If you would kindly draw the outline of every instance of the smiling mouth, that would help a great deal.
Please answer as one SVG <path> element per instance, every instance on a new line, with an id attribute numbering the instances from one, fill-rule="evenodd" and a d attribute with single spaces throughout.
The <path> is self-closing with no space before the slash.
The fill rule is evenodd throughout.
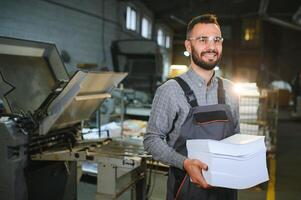
<path id="1" fill-rule="evenodd" d="M 212 60 L 216 58 L 217 57 L 217 53 L 211 52 L 205 52 L 201 54 L 201 56 L 206 58 L 210 60 Z"/>

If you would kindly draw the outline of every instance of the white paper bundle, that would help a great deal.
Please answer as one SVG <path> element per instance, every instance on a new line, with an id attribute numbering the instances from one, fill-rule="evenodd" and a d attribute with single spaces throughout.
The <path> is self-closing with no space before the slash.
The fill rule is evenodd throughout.
<path id="1" fill-rule="evenodd" d="M 240 106 L 239 109 L 239 113 L 242 114 L 256 114 L 257 116 L 258 106 L 248 105 L 246 106 Z"/>
<path id="2" fill-rule="evenodd" d="M 258 124 L 254 124 L 240 123 L 240 133 L 242 134 L 257 135 L 263 135 L 263 129 L 260 129 Z"/>
<path id="3" fill-rule="evenodd" d="M 266 181 L 269 179 L 266 164 L 266 150 L 264 140 L 264 136 L 258 136 L 242 134 L 237 134 L 220 141 L 212 140 L 187 140 L 188 157 L 194 159 L 198 159 L 207 164 L 208 166 L 208 171 L 203 171 L 204 178 L 206 179 L 207 183 L 213 186 L 237 189 L 242 189 L 249 188 Z"/>
<path id="4" fill-rule="evenodd" d="M 254 106 L 258 106 L 259 104 L 259 97 L 251 97 L 249 96 L 245 97 L 241 95 L 240 96 L 239 105 L 242 106 L 247 106 L 251 105 Z"/>

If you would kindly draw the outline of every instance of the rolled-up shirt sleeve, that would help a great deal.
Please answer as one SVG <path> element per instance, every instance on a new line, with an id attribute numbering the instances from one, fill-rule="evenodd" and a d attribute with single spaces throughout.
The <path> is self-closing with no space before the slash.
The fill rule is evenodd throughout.
<path id="1" fill-rule="evenodd" d="M 153 102 L 150 116 L 146 132 L 144 136 L 144 146 L 145 150 L 151 154 L 155 160 L 158 160 L 166 164 L 183 169 L 183 163 L 186 157 L 178 153 L 170 146 L 166 142 L 167 137 L 168 139 L 168 134 L 174 126 L 174 121 L 179 110 L 180 109 L 176 98 L 175 91 L 171 84 L 164 84 L 157 89 Z"/>

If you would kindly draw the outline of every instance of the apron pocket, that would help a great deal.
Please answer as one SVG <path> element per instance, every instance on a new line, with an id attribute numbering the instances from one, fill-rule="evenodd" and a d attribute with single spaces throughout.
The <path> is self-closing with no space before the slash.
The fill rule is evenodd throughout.
<path id="1" fill-rule="evenodd" d="M 200 112 L 193 114 L 194 122 L 199 125 L 210 124 L 210 123 L 219 122 L 225 122 L 229 121 L 228 117 L 225 111 L 223 110 L 217 110 L 219 111 L 202 112 Z"/>

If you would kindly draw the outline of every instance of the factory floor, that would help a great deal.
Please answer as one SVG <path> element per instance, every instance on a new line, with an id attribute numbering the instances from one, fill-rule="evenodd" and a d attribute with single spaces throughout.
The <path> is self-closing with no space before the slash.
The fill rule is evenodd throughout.
<path id="1" fill-rule="evenodd" d="M 239 190 L 239 200 L 297 200 L 301 199 L 301 182 L 300 184 L 301 176 L 300 170 L 301 162 L 301 119 L 291 118 L 289 113 L 287 110 L 283 110 L 279 116 L 277 139 L 277 146 L 275 154 L 273 156 L 269 156 L 268 161 L 270 177 L 270 181 L 269 182 L 247 190 Z M 166 180 L 167 180 L 166 172 L 158 171 L 153 177 L 152 181 L 154 183 L 150 189 L 150 200 L 161 200 L 165 199 Z M 78 200 L 91 200 L 95 198 L 96 184 L 96 177 L 83 176 L 78 186 Z M 120 200 L 125 200 L 130 199 L 130 192 L 129 192 L 120 197 Z"/>

